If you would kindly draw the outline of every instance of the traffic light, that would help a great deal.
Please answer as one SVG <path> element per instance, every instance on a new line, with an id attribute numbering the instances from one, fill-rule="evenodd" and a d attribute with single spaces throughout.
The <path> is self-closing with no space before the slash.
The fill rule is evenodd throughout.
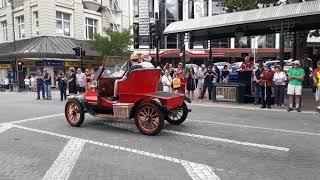
<path id="1" fill-rule="evenodd" d="M 185 42 L 184 44 L 185 35 L 183 34 L 179 34 L 178 36 L 179 48 L 181 52 L 185 51 Z"/>
<path id="2" fill-rule="evenodd" d="M 81 48 L 80 47 L 77 47 L 73 48 L 73 49 L 75 53 L 75 56 L 78 57 L 82 56 L 81 55 Z"/>
<path id="3" fill-rule="evenodd" d="M 22 72 L 23 70 L 23 62 L 21 61 L 17 61 L 17 68 L 19 72 Z"/>
<path id="4" fill-rule="evenodd" d="M 82 50 L 81 51 L 81 55 L 83 58 L 86 54 L 86 51 Z"/>
<path id="5" fill-rule="evenodd" d="M 158 39 L 157 27 L 156 23 L 151 23 L 150 26 L 150 34 L 149 38 L 150 36 L 151 47 L 153 48 L 157 46 L 157 37 Z"/>

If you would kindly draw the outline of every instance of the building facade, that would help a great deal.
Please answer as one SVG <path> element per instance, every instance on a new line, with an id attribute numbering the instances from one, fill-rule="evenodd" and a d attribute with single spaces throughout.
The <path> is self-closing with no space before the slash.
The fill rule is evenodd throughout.
<path id="1" fill-rule="evenodd" d="M 223 4 L 223 0 L 150 0 L 131 0 L 132 9 L 131 21 L 133 25 L 133 32 L 135 36 L 134 50 L 150 54 L 155 58 L 155 50 L 153 45 L 149 46 L 150 42 L 149 37 L 148 25 L 155 21 L 154 13 L 158 13 L 161 26 L 160 27 L 161 32 L 172 22 L 190 19 L 195 19 L 201 17 L 218 15 L 226 12 Z M 211 41 L 213 50 L 213 60 L 217 62 L 220 61 L 226 61 L 233 62 L 242 60 L 242 57 L 249 55 L 253 57 L 253 53 L 256 52 L 256 57 L 260 59 L 275 59 L 279 57 L 279 42 L 280 38 L 279 34 L 271 34 L 265 35 L 261 35 L 256 37 L 242 37 L 241 35 L 228 39 L 220 39 L 218 38 Z M 186 48 L 187 62 L 199 64 L 206 62 L 204 61 L 209 58 L 209 49 L 210 43 L 207 41 L 200 41 L 191 37 L 187 34 L 185 34 L 184 43 Z M 161 36 L 161 48 L 160 55 L 162 64 L 169 62 L 175 62 L 180 61 L 179 38 L 175 35 L 168 36 Z M 293 35 L 288 33 L 285 37 L 285 48 L 286 58 L 290 58 L 292 51 L 292 41 Z"/>
<path id="2" fill-rule="evenodd" d="M 49 71 L 53 72 L 59 69 L 67 69 L 64 67 L 74 66 L 79 67 L 79 60 L 74 57 L 72 47 L 82 46 L 87 51 L 83 61 L 96 59 L 99 55 L 96 51 L 92 50 L 90 46 L 90 40 L 94 39 L 94 33 L 103 33 L 103 28 L 111 28 L 115 31 L 119 31 L 129 28 L 129 11 L 125 9 L 129 6 L 128 0 L 13 0 L 13 7 L 9 0 L 2 0 L 0 3 L 0 45 L 4 51 L 0 51 L 0 82 L 12 69 L 12 63 L 14 59 L 23 61 L 26 73 L 33 73 L 39 67 L 46 67 Z M 15 44 L 14 41 L 14 33 L 15 35 Z"/>

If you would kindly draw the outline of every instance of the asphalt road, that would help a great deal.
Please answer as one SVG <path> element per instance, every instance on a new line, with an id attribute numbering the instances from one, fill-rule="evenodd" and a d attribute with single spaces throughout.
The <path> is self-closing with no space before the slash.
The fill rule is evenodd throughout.
<path id="1" fill-rule="evenodd" d="M 270 179 L 275 180 L 320 180 L 320 115 L 313 113 L 302 113 L 245 108 L 221 107 L 217 105 L 191 105 L 192 111 L 185 123 L 179 126 L 165 124 L 165 129 L 157 136 L 150 137 L 140 134 L 132 122 L 119 122 L 108 120 L 103 120 L 87 116 L 82 127 L 76 128 L 69 126 L 63 115 L 64 109 L 64 103 L 55 98 L 53 101 L 35 100 L 35 95 L 31 93 L 0 93 L 0 179 L 113 179 L 117 180 L 148 179 L 183 180 L 187 179 L 258 180 Z"/>

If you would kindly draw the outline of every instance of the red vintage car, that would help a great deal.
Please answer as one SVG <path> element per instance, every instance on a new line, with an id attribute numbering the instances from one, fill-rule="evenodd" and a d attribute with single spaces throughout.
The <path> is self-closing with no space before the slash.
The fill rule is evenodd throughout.
<path id="1" fill-rule="evenodd" d="M 182 123 L 186 120 L 187 116 L 190 111 L 187 106 L 185 101 L 192 102 L 182 94 L 170 93 L 158 91 L 158 85 L 160 81 L 161 73 L 161 69 L 138 69 L 131 72 L 127 80 L 119 83 L 119 101 L 111 101 L 114 89 L 114 83 L 118 78 L 106 76 L 105 68 L 101 67 L 96 73 L 90 89 L 82 96 L 77 95 L 69 97 L 65 107 L 65 117 L 71 126 L 79 127 L 83 123 L 85 114 L 88 113 L 98 118 L 113 119 L 125 118 L 134 119 L 136 125 L 140 132 L 146 135 L 156 135 L 162 130 L 165 120 L 172 124 L 178 125 Z"/>

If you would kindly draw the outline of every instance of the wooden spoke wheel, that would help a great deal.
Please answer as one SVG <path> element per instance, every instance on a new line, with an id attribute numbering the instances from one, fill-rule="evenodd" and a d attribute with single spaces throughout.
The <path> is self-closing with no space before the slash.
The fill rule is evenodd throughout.
<path id="1" fill-rule="evenodd" d="M 84 110 L 79 102 L 75 100 L 71 100 L 67 102 L 65 108 L 65 116 L 69 124 L 72 126 L 78 127 L 81 126 L 84 120 Z"/>
<path id="2" fill-rule="evenodd" d="M 182 106 L 182 107 L 179 108 L 173 111 L 168 112 L 168 114 L 166 118 L 166 119 L 170 124 L 179 125 L 185 121 L 187 117 L 189 112 L 188 109 L 187 104 L 186 106 L 185 101 Z"/>
<path id="3" fill-rule="evenodd" d="M 163 127 L 164 121 L 164 116 L 162 112 L 158 107 L 153 104 L 147 103 L 143 104 L 142 104 L 137 108 L 135 118 L 135 122 L 137 127 L 140 131 L 142 133 L 146 135 L 155 135 L 161 131 Z"/>

